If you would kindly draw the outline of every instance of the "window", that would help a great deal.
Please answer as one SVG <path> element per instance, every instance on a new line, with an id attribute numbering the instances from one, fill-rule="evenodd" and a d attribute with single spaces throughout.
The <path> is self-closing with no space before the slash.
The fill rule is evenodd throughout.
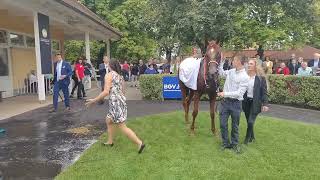
<path id="1" fill-rule="evenodd" d="M 26 37 L 26 41 L 27 47 L 35 47 L 35 39 L 33 37 L 27 36 Z"/>
<path id="2" fill-rule="evenodd" d="M 0 44 L 8 44 L 8 41 L 7 32 L 3 30 L 0 30 Z"/>
<path id="3" fill-rule="evenodd" d="M 60 51 L 60 41 L 58 41 L 52 40 L 52 50 L 55 51 Z"/>
<path id="4" fill-rule="evenodd" d="M 11 33 L 10 34 L 10 41 L 13 46 L 24 46 L 24 36 L 19 34 Z"/>
<path id="5" fill-rule="evenodd" d="M 8 62 L 7 48 L 0 48 L 0 76 L 8 76 L 9 73 Z"/>

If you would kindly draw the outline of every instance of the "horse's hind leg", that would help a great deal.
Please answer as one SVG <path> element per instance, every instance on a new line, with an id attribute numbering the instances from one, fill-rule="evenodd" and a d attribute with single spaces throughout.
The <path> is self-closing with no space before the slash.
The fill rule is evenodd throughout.
<path id="1" fill-rule="evenodd" d="M 194 106 L 192 116 L 193 116 L 193 120 L 191 126 L 191 133 L 195 134 L 194 133 L 195 125 L 195 120 L 198 114 L 199 108 L 199 103 L 201 95 L 200 96 L 199 92 L 195 92 L 194 99 Z"/>
<path id="2" fill-rule="evenodd" d="M 189 100 L 187 96 L 187 88 L 181 81 L 179 82 L 182 95 L 182 103 L 185 113 L 185 122 L 188 123 L 189 123 L 188 115 L 189 111 L 189 109 L 188 100 Z"/>

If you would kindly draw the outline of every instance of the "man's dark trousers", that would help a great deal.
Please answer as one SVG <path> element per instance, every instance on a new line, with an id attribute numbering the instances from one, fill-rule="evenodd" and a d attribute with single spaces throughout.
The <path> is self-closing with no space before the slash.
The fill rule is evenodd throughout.
<path id="1" fill-rule="evenodd" d="M 227 147 L 231 145 L 232 146 L 238 145 L 239 139 L 239 126 L 241 110 L 241 103 L 239 100 L 235 99 L 226 98 L 221 102 L 220 119 L 220 126 L 223 146 Z M 232 119 L 231 144 L 229 143 L 228 130 L 228 119 L 230 115 Z"/>
<path id="2" fill-rule="evenodd" d="M 58 103 L 59 91 L 62 90 L 64 95 L 64 102 L 66 107 L 70 107 L 69 100 L 69 90 L 68 88 L 69 84 L 67 84 L 63 81 L 59 81 L 54 84 L 53 93 L 53 102 L 54 108 L 56 111 L 58 107 Z"/>

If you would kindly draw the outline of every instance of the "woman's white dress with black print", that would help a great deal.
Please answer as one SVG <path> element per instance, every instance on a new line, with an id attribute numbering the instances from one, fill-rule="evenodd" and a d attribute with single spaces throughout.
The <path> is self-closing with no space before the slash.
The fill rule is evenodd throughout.
<path id="1" fill-rule="evenodd" d="M 126 99 L 123 93 L 122 84 L 123 86 L 123 77 L 113 71 L 111 71 L 112 79 L 112 84 L 110 89 L 109 98 L 109 112 L 107 116 L 107 118 L 111 118 L 114 123 L 121 123 L 127 120 L 127 110 Z"/>

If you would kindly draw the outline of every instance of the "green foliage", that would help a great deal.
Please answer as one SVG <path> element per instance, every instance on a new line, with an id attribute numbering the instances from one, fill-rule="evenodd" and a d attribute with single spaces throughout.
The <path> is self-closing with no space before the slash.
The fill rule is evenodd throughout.
<path id="1" fill-rule="evenodd" d="M 122 59 L 133 60 L 146 59 L 155 56 L 156 52 L 157 46 L 156 42 L 151 38 L 145 30 L 146 25 L 144 19 L 148 13 L 148 7 L 147 0 L 128 0 L 114 10 L 113 10 L 107 18 L 112 25 L 117 28 L 123 33 L 123 37 L 118 41 L 111 44 L 114 46 L 112 51 L 113 57 Z"/>
<path id="2" fill-rule="evenodd" d="M 279 104 L 285 104 L 309 108 L 320 109 L 320 94 L 319 96 L 320 82 L 319 84 L 320 78 L 318 77 L 306 77 L 290 76 L 268 75 L 268 94 L 269 102 Z M 162 91 L 162 78 L 166 75 L 143 75 L 139 81 L 140 85 L 140 89 L 142 94 L 145 99 L 154 100 L 163 100 Z M 220 79 L 220 87 L 223 87 L 224 79 Z M 204 95 L 200 100 L 208 100 L 208 96 Z"/>
<path id="3" fill-rule="evenodd" d="M 210 115 L 207 111 L 199 113 L 196 122 L 196 134 L 192 137 L 189 132 L 189 125 L 184 124 L 184 112 L 171 112 L 128 120 L 128 127 L 132 128 L 144 141 L 147 146 L 141 155 L 137 155 L 137 146 L 124 135 L 119 133 L 114 138 L 115 145 L 111 148 L 101 145 L 108 140 L 106 132 L 101 136 L 98 142 L 94 144 L 72 165 L 60 173 L 55 179 L 60 180 L 154 180 L 247 180 L 251 179 L 258 180 L 313 180 L 320 179 L 319 168 L 320 157 L 319 152 L 320 126 L 261 116 L 258 116 L 255 126 L 255 133 L 258 141 L 247 146 L 241 145 L 242 154 L 237 155 L 231 150 L 220 151 L 221 140 L 220 136 L 213 136 L 209 130 L 210 124 Z M 244 116 L 241 116 L 239 129 L 240 135 L 240 143 L 245 137 L 247 124 Z M 216 128 L 220 125 L 217 116 L 216 121 Z"/>
<path id="4" fill-rule="evenodd" d="M 269 87 L 269 101 L 273 103 L 286 104 L 299 106 L 304 107 L 309 107 L 317 109 L 320 109 L 320 94 L 319 96 L 320 82 L 319 84 L 320 78 L 318 77 L 304 77 L 290 76 L 286 76 L 268 75 Z"/>
<path id="5" fill-rule="evenodd" d="M 187 46 L 197 45 L 204 51 L 208 40 L 213 39 L 220 40 L 225 49 L 239 49 L 263 45 L 264 49 L 284 49 L 301 46 L 307 43 L 320 48 L 320 18 L 319 14 L 320 0 L 241 0 L 222 0 L 208 1 L 190 0 L 186 1 L 180 0 L 81 0 L 83 4 L 122 32 L 123 36 L 121 40 L 112 43 L 111 49 L 111 53 L 114 58 L 131 60 L 146 59 L 165 53 L 168 59 L 171 57 L 171 53 L 179 54 L 184 52 L 180 48 L 186 49 Z"/>
<path id="6" fill-rule="evenodd" d="M 298 0 L 293 0 L 289 1 L 285 0 L 258 1 L 250 0 L 242 0 L 243 4 L 234 9 L 234 13 L 232 13 L 232 17 L 234 24 L 234 30 L 237 35 L 231 38 L 227 46 L 239 49 L 246 47 L 251 47 L 256 44 L 264 45 L 266 49 L 282 49 L 301 46 L 308 42 L 312 33 L 310 27 L 314 22 L 314 15 L 310 5 L 315 0 L 308 0 L 304 1 Z"/>
<path id="7" fill-rule="evenodd" d="M 72 40 L 70 41 L 65 41 L 65 59 L 71 62 L 76 60 L 77 58 L 81 56 L 85 56 L 85 46 L 84 41 L 80 41 Z M 98 55 L 101 48 L 104 47 L 104 43 L 103 43 L 96 41 L 91 41 L 90 44 L 90 48 L 91 62 L 92 64 L 96 64 L 98 59 Z"/>
<path id="8" fill-rule="evenodd" d="M 159 74 L 157 75 L 141 75 L 139 78 L 139 84 L 141 93 L 144 99 L 151 100 L 164 100 L 163 97 L 162 91 L 163 89 L 162 83 L 162 79 L 164 76 L 168 76 L 169 75 L 163 75 Z M 169 76 L 174 76 L 175 75 L 171 75 Z"/>
<path id="9" fill-rule="evenodd" d="M 76 60 L 79 57 L 83 55 L 84 50 L 84 42 L 82 41 L 70 40 L 72 41 L 65 41 L 64 44 L 65 55 L 65 59 L 71 62 Z"/>

